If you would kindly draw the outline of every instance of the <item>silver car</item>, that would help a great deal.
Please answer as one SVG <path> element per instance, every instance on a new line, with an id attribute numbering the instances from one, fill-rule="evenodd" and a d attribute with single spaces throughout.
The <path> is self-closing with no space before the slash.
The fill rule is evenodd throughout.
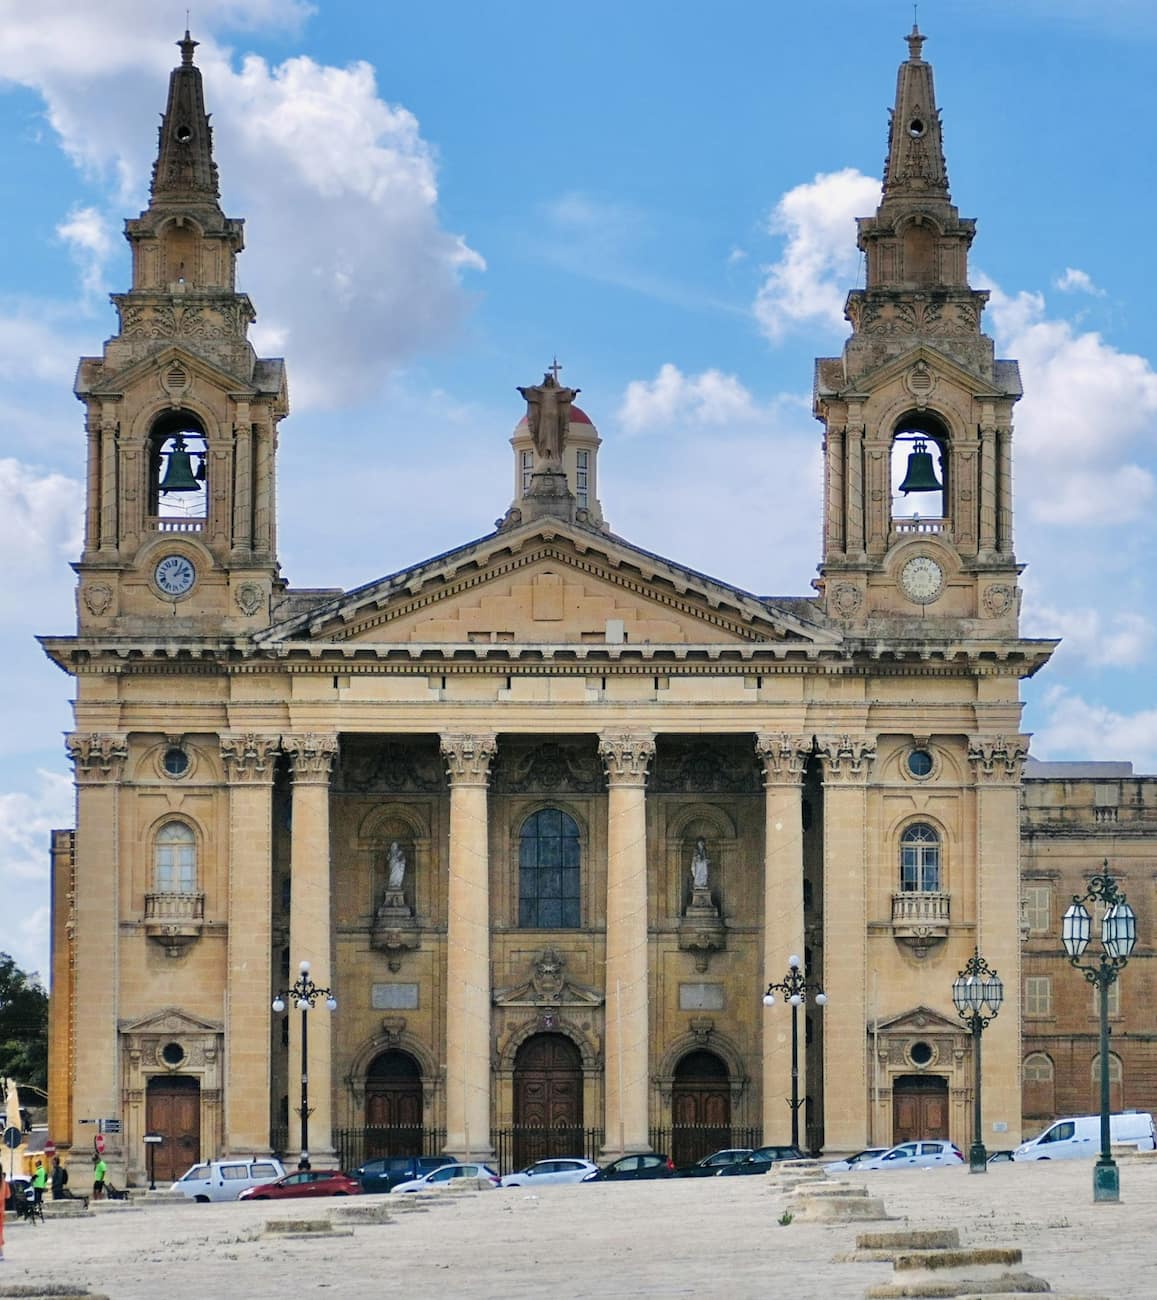
<path id="1" fill-rule="evenodd" d="M 589 1175 L 598 1171 L 598 1166 L 592 1162 L 581 1158 L 552 1158 L 538 1161 L 524 1169 L 504 1176 L 499 1186 L 510 1187 L 581 1182 Z"/>
<path id="2" fill-rule="evenodd" d="M 857 1170 L 881 1170 L 919 1168 L 928 1168 L 964 1164 L 963 1154 L 952 1142 L 941 1140 L 921 1140 L 899 1144 L 891 1148 L 875 1158 L 858 1162 Z"/>
<path id="3" fill-rule="evenodd" d="M 825 1172 L 830 1173 L 853 1171 L 863 1167 L 862 1162 L 874 1159 L 886 1153 L 888 1148 L 868 1148 L 844 1158 L 827 1163 L 824 1167 Z"/>
<path id="4" fill-rule="evenodd" d="M 473 1178 L 489 1182 L 492 1186 L 497 1187 L 500 1181 L 497 1173 L 486 1164 L 462 1163 L 449 1163 L 418 1178 L 400 1183 L 392 1189 L 394 1194 L 428 1190 L 436 1190 L 446 1187 L 451 1181 L 462 1178 Z"/>

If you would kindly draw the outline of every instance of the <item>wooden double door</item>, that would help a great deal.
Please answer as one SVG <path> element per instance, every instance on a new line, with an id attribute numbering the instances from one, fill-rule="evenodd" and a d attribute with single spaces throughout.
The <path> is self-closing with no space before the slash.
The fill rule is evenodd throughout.
<path id="1" fill-rule="evenodd" d="M 731 1090 L 727 1066 L 716 1054 L 705 1050 L 695 1050 L 682 1057 L 676 1068 L 672 1091 L 672 1127 L 670 1156 L 678 1167 L 690 1165 L 717 1150 L 731 1146 Z"/>
<path id="2" fill-rule="evenodd" d="M 542 1033 L 529 1038 L 519 1049 L 514 1062 L 514 1121 L 513 1150 L 514 1168 L 521 1168 L 536 1160 L 555 1157 L 582 1156 L 584 1152 L 583 1107 L 583 1078 L 581 1056 L 576 1046 L 562 1034 Z"/>
<path id="3" fill-rule="evenodd" d="M 911 1075 L 896 1078 L 893 1085 L 893 1144 L 926 1138 L 931 1139 L 949 1139 L 949 1095 L 947 1079 L 941 1076 Z"/>
<path id="4" fill-rule="evenodd" d="M 423 1155 L 423 1099 L 421 1075 L 417 1061 L 406 1052 L 392 1050 L 381 1054 L 372 1062 L 367 1073 L 365 1099 L 366 1157 Z"/>
<path id="5" fill-rule="evenodd" d="M 175 1075 L 148 1079 L 146 1113 L 147 1132 L 161 1135 L 163 1142 L 152 1144 L 147 1158 L 152 1160 L 152 1169 L 146 1168 L 159 1184 L 175 1181 L 201 1159 L 200 1136 L 200 1087 L 197 1078 Z"/>

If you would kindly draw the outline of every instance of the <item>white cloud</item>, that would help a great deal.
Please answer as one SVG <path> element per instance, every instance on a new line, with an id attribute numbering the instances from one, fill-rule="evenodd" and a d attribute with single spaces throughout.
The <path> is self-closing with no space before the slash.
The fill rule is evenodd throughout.
<path id="1" fill-rule="evenodd" d="M 1063 638 L 1063 643 L 1054 660 L 1054 664 L 1065 658 L 1076 658 L 1094 667 L 1131 667 L 1144 663 L 1152 648 L 1154 624 L 1141 614 L 1130 611 L 1109 613 L 1090 607 L 1059 608 L 1035 603 L 1029 596 L 1026 600 L 1022 628 L 1024 634 L 1032 637 Z"/>
<path id="2" fill-rule="evenodd" d="M 1077 292 L 1099 297 L 1104 297 L 1105 293 L 1095 285 L 1091 277 L 1085 271 L 1071 267 L 1067 267 L 1062 275 L 1054 279 L 1054 287 L 1063 292 Z"/>
<path id="3" fill-rule="evenodd" d="M 1118 712 L 1102 704 L 1091 702 L 1059 685 L 1045 694 L 1044 707 L 1047 720 L 1044 727 L 1038 729 L 1033 741 L 1033 755 L 1045 759 L 1132 760 L 1136 772 L 1157 773 L 1157 708 L 1143 709 L 1131 714 Z"/>
<path id="4" fill-rule="evenodd" d="M 856 246 L 855 218 L 872 214 L 880 201 L 880 182 L 848 167 L 836 173 L 818 174 L 812 182 L 796 186 L 779 200 L 768 221 L 769 233 L 786 236 L 786 247 L 780 260 L 767 268 L 753 308 L 763 332 L 774 342 L 780 341 L 793 327 L 814 323 L 826 328 L 844 329 L 843 306 L 849 287 L 857 283 L 859 256 Z"/>
<path id="5" fill-rule="evenodd" d="M 9 577 L 24 575 L 36 582 L 45 568 L 62 569 L 64 561 L 76 558 L 81 548 L 82 533 L 83 489 L 79 481 L 54 473 L 45 474 L 12 458 L 0 458 L 0 553 L 5 557 L 5 569 Z M 17 584 L 8 581 L 4 589 L 10 593 Z"/>
<path id="6" fill-rule="evenodd" d="M 57 233 L 68 245 L 82 272 L 82 283 L 86 293 L 95 295 L 104 288 L 103 275 L 105 265 L 112 252 L 113 244 L 107 224 L 99 212 L 93 207 L 74 208 L 67 220 L 57 226 Z"/>
<path id="7" fill-rule="evenodd" d="M 74 787 L 68 775 L 39 769 L 33 790 L 0 792 L 0 896 L 5 924 L 2 945 L 25 970 L 38 970 L 46 983 L 49 975 L 49 910 L 44 900 L 50 869 L 50 831 L 74 825 Z"/>
<path id="8" fill-rule="evenodd" d="M 626 432 L 634 434 L 662 430 L 671 426 L 748 424 L 756 420 L 756 406 L 751 394 L 736 377 L 712 368 L 697 375 L 686 375 L 675 365 L 666 362 L 653 380 L 641 380 L 629 382 L 617 417 Z"/>
<path id="9" fill-rule="evenodd" d="M 444 231 L 438 218 L 436 163 L 413 115 L 379 96 L 372 67 L 361 62 L 340 69 L 299 56 L 274 67 L 252 54 L 237 65 L 212 34 L 215 29 L 273 27 L 281 33 L 299 24 L 308 7 L 293 0 L 210 0 L 197 11 L 199 50 L 226 212 L 247 218 L 247 250 L 239 261 L 239 285 L 252 295 L 262 320 L 253 337 L 258 348 L 275 347 L 293 356 L 293 399 L 298 408 L 323 399 L 331 406 L 355 401 L 377 391 L 385 375 L 419 351 L 439 345 L 454 329 L 470 305 L 461 277 L 485 264 L 460 236 Z M 36 89 L 46 100 L 49 118 L 69 156 L 90 175 L 111 185 L 106 219 L 119 220 L 128 207 L 140 206 L 157 142 L 153 124 L 165 101 L 166 72 L 176 63 L 170 14 L 148 0 L 119 0 L 94 8 L 77 0 L 52 0 L 8 16 L 0 30 L 0 77 Z M 93 211 L 80 228 L 72 218 L 63 223 L 74 246 L 92 236 L 100 215 Z"/>

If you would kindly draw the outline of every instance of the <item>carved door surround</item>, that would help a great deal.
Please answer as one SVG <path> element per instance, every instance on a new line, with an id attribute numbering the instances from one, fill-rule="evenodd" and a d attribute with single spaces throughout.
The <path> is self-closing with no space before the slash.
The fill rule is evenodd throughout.
<path id="1" fill-rule="evenodd" d="M 915 1133 L 916 1137 L 947 1137 L 963 1147 L 969 1141 L 972 1076 L 971 1041 L 969 1032 L 961 1022 L 952 1020 L 927 1007 L 919 1006 L 907 1012 L 867 1025 L 872 1060 L 867 1082 L 876 1100 L 872 1131 L 875 1143 L 886 1145 L 910 1139 L 896 1136 L 898 1123 L 906 1132 L 913 1124 L 932 1123 L 945 1131 Z M 928 1103 L 927 1098 L 935 1095 L 940 1100 Z M 939 1081 L 921 1085 L 920 1079 Z M 942 1104 L 943 1116 L 935 1109 Z"/>

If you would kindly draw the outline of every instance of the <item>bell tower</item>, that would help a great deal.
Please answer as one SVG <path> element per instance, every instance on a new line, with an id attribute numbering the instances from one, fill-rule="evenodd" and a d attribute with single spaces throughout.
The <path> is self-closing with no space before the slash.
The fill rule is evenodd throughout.
<path id="1" fill-rule="evenodd" d="M 246 332 L 256 316 L 248 296 L 236 290 L 235 263 L 243 247 L 243 221 L 223 215 L 200 71 L 193 62 L 196 43 L 187 32 L 179 43 L 181 61 L 171 74 L 147 210 L 124 226 L 132 252 L 132 288 L 112 297 L 120 326 L 99 357 L 81 358 L 74 390 L 85 406 L 88 455 L 84 550 L 78 565 L 78 617 L 82 632 L 119 635 L 147 631 L 156 625 L 188 634 L 246 631 L 268 624 L 271 595 L 281 586 L 276 555 L 275 461 L 278 423 L 289 411 L 283 361 L 257 358 Z"/>
<path id="2" fill-rule="evenodd" d="M 880 204 L 874 216 L 858 219 L 858 244 L 866 264 L 866 285 L 849 293 L 844 312 L 853 329 L 840 357 L 817 359 L 813 411 L 825 427 L 825 531 L 818 587 L 830 614 L 857 631 L 894 629 L 900 619 L 975 621 L 978 636 L 1016 635 L 1018 598 L 1012 527 L 1012 408 L 1022 393 L 1017 363 L 995 358 L 992 340 L 980 328 L 988 294 L 968 284 L 968 254 L 976 228 L 951 202 L 931 65 L 922 59 L 923 36 L 915 25 L 907 38 L 909 56 L 899 69 Z"/>

